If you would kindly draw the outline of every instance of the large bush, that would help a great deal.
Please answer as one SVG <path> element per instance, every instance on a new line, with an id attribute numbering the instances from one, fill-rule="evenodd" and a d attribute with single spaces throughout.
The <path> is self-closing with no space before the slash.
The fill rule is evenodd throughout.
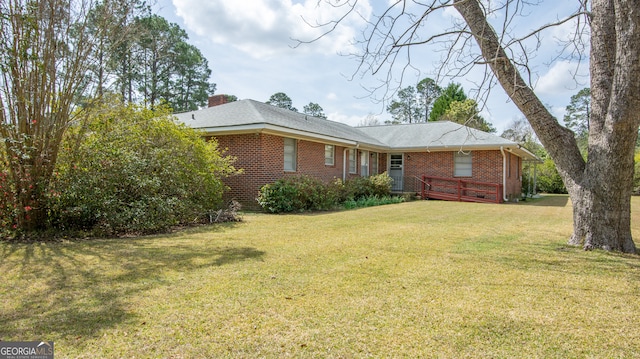
<path id="1" fill-rule="evenodd" d="M 384 173 L 377 176 L 352 178 L 344 183 L 339 179 L 326 183 L 314 177 L 304 175 L 288 177 L 279 180 L 274 183 L 265 185 L 260 189 L 257 201 L 265 211 L 274 213 L 295 212 L 319 210 L 328 210 L 339 206 L 347 201 L 357 201 L 364 198 L 389 196 L 392 179 Z"/>
<path id="2" fill-rule="evenodd" d="M 215 141 L 205 142 L 197 131 L 172 122 L 166 109 L 152 111 L 138 107 L 115 104 L 102 106 L 85 124 L 70 131 L 59 159 L 55 181 L 51 194 L 51 225 L 65 229 L 98 230 L 106 234 L 121 233 L 148 233 L 160 231 L 172 226 L 201 220 L 220 207 L 225 187 L 220 179 L 235 172 L 232 165 L 233 159 L 221 155 Z"/>
<path id="3" fill-rule="evenodd" d="M 345 200 L 356 200 L 369 197 L 382 197 L 390 195 L 393 180 L 385 171 L 384 173 L 368 177 L 357 177 L 347 180 L 344 185 L 346 194 Z"/>
<path id="4" fill-rule="evenodd" d="M 545 158 L 543 164 L 538 167 L 537 178 L 537 188 L 538 192 L 549 193 L 568 193 L 561 177 L 558 172 L 555 164 L 551 158 Z"/>
<path id="5" fill-rule="evenodd" d="M 311 176 L 302 175 L 298 176 L 285 177 L 271 184 L 266 185 L 261 188 L 257 200 L 262 208 L 272 213 L 297 212 L 308 210 L 326 210 L 333 207 L 339 197 L 339 187 L 325 184 L 320 180 Z"/>

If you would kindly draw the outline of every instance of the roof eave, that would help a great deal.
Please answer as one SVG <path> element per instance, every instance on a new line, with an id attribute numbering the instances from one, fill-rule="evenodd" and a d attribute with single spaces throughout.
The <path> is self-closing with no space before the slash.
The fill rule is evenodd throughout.
<path id="1" fill-rule="evenodd" d="M 254 133 L 261 133 L 288 137 L 307 140 L 315 142 L 319 142 L 349 147 L 354 147 L 358 145 L 358 141 L 341 138 L 288 128 L 289 127 L 278 126 L 266 123 L 253 123 L 253 124 L 213 127 L 198 128 L 206 133 L 205 134 L 214 136 L 219 135 L 249 134 Z"/>

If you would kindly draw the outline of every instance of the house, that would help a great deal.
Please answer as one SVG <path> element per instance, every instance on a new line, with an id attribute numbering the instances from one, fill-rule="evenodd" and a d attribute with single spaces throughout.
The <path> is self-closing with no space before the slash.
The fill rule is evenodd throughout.
<path id="1" fill-rule="evenodd" d="M 221 149 L 227 149 L 227 154 L 237 157 L 235 167 L 244 169 L 243 173 L 224 180 L 231 190 L 225 196 L 238 200 L 246 208 L 257 208 L 256 198 L 260 188 L 285 176 L 306 174 L 328 181 L 336 178 L 346 179 L 357 176 L 369 176 L 387 171 L 394 181 L 392 191 L 400 193 L 415 193 L 430 198 L 502 202 L 519 198 L 521 194 L 522 161 L 535 160 L 536 156 L 512 141 L 458 124 L 446 121 L 414 124 L 356 127 L 283 109 L 253 100 L 244 100 L 226 103 L 226 95 L 216 95 L 209 99 L 210 107 L 174 115 L 179 121 L 204 132 L 204 136 L 216 138 Z"/>

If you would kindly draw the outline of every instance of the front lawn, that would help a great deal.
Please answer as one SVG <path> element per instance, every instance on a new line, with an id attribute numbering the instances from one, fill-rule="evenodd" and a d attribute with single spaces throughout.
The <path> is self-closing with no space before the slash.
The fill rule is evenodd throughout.
<path id="1" fill-rule="evenodd" d="M 29 244 L 0 242 L 0 341 L 42 340 L 55 341 L 55 358 L 134 358 L 291 357 L 348 358 L 370 357 L 511 358 L 640 357 L 640 256 L 601 252 L 587 252 L 565 245 L 571 231 L 571 209 L 566 196 L 550 196 L 533 202 L 503 205 L 421 201 L 338 212 L 295 215 L 246 214 L 244 222 L 212 226 L 169 235 L 135 238 Z M 634 237 L 640 245 L 640 198 L 633 198 Z"/>

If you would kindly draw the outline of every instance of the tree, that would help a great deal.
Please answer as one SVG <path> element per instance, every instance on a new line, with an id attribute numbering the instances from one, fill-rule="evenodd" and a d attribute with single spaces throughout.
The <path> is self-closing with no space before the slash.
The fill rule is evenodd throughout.
<path id="1" fill-rule="evenodd" d="M 81 96 L 89 99 L 95 90 L 87 80 L 98 44 L 90 26 L 90 1 L 82 0 L 5 0 L 0 3 L 0 93 L 0 133 L 4 146 L 4 153 L 14 195 L 15 224 L 18 229 L 29 230 L 35 229 L 46 223 L 46 196 L 65 131 L 85 114 L 76 105 L 75 100 Z"/>
<path id="2" fill-rule="evenodd" d="M 387 107 L 387 111 L 391 114 L 393 119 L 392 124 L 404 123 L 412 123 L 419 122 L 420 117 L 422 111 L 420 111 L 416 90 L 413 86 L 408 86 L 398 91 L 397 95 L 399 100 L 393 99 Z"/>
<path id="3" fill-rule="evenodd" d="M 368 26 L 357 41 L 362 50 L 355 54 L 359 60 L 359 69 L 370 69 L 374 73 L 402 58 L 411 59 L 411 49 L 428 44 L 447 45 L 447 64 L 456 68 L 448 73 L 465 74 L 478 65 L 484 69 L 483 93 L 488 96 L 488 90 L 498 83 L 527 119 L 554 161 L 569 193 L 573 208 L 573 233 L 568 243 L 588 249 L 598 248 L 634 253 L 636 248 L 632 238 L 630 224 L 630 200 L 633 177 L 633 158 L 640 118 L 640 47 L 631 45 L 640 43 L 640 3 L 636 0 L 594 0 L 577 2 L 572 12 L 550 16 L 549 22 L 523 34 L 518 33 L 513 21 L 529 11 L 523 9 L 531 3 L 518 0 L 488 3 L 477 0 L 453 0 L 452 3 L 433 2 L 428 4 L 414 2 L 410 8 L 402 1 L 393 2 L 381 14 L 367 21 Z M 572 131 L 561 125 L 534 92 L 532 76 L 522 77 L 531 73 L 528 63 L 541 43 L 540 37 L 546 30 L 575 23 L 572 39 L 565 43 L 558 58 L 589 59 L 591 99 L 587 159 L 583 158 Z M 453 20 L 453 27 L 446 29 L 426 25 L 438 13 L 452 7 L 461 15 L 462 20 Z M 329 32 L 350 13 L 362 16 L 353 4 L 339 20 L 325 23 Z M 387 80 L 393 76 L 389 69 Z"/>
<path id="4" fill-rule="evenodd" d="M 284 93 L 283 92 L 279 92 L 274 94 L 273 94 L 266 103 L 274 106 L 290 110 L 295 112 L 299 111 L 294 107 L 292 105 L 292 101 L 290 97 Z"/>
<path id="5" fill-rule="evenodd" d="M 449 107 L 440 118 L 440 120 L 445 120 L 457 123 L 486 132 L 492 133 L 497 130 L 479 114 L 476 101 L 471 99 L 467 99 L 463 101 L 454 101 L 449 104 Z"/>
<path id="6" fill-rule="evenodd" d="M 429 121 L 438 121 L 449 109 L 451 103 L 455 101 L 465 101 L 467 98 L 461 85 L 459 84 L 451 83 L 441 92 L 440 96 L 435 99 L 432 110 L 429 117 Z"/>
<path id="7" fill-rule="evenodd" d="M 507 127 L 500 136 L 515 142 L 521 145 L 534 154 L 538 154 L 543 148 L 539 142 L 532 127 L 525 118 L 518 118 L 520 119 L 513 120 Z"/>
<path id="8" fill-rule="evenodd" d="M 209 96 L 215 92 L 216 88 L 216 84 L 210 82 L 211 70 L 209 69 L 208 62 L 199 49 L 193 45 L 183 42 L 176 45 L 177 52 L 174 67 L 174 73 L 171 79 L 170 86 L 171 91 L 166 95 L 165 99 L 172 107 L 175 112 L 182 112 L 191 110 L 195 110 L 206 105 Z"/>
<path id="9" fill-rule="evenodd" d="M 91 66 L 91 76 L 88 80 L 96 89 L 99 98 L 118 80 L 118 75 L 124 78 L 128 76 L 131 81 L 119 81 L 122 98 L 126 98 L 126 90 L 133 91 L 133 67 L 131 60 L 123 64 L 119 63 L 120 60 L 130 60 L 130 58 L 121 57 L 123 51 L 127 51 L 138 35 L 135 18 L 141 16 L 145 8 L 143 0 L 99 0 L 89 9 L 88 33 L 96 44 Z M 124 65 L 124 72 L 120 73 L 121 65 Z"/>
<path id="10" fill-rule="evenodd" d="M 381 124 L 380 120 L 374 115 L 375 114 L 369 113 L 365 118 L 359 121 L 357 125 L 358 127 L 375 126 L 381 125 Z"/>
<path id="11" fill-rule="evenodd" d="M 325 119 L 328 117 L 324 114 L 323 109 L 320 105 L 316 103 L 310 102 L 309 104 L 304 106 L 303 109 L 303 113 L 308 115 Z"/>
<path id="12" fill-rule="evenodd" d="M 153 109 L 157 105 L 163 100 L 170 104 L 176 112 L 194 110 L 206 104 L 209 95 L 215 91 L 215 85 L 209 82 L 211 71 L 206 60 L 198 48 L 187 43 L 188 37 L 187 32 L 174 23 L 170 23 L 164 18 L 157 15 L 150 14 L 137 19 L 138 38 L 133 49 L 132 57 L 136 59 L 137 70 L 133 81 L 138 83 L 137 91 L 141 96 L 141 102 Z"/>
<path id="13" fill-rule="evenodd" d="M 429 78 L 424 78 L 417 84 L 416 89 L 419 96 L 419 101 L 422 107 L 424 114 L 423 121 L 425 122 L 429 121 L 429 117 L 430 111 L 434 101 L 440 96 L 442 90 L 433 79 Z"/>
<path id="14" fill-rule="evenodd" d="M 589 125 L 591 110 L 591 97 L 590 88 L 582 88 L 577 94 L 572 96 L 569 104 L 566 108 L 566 114 L 564 117 L 565 126 L 574 132 L 578 145 L 582 153 L 586 153 L 588 143 Z"/>

